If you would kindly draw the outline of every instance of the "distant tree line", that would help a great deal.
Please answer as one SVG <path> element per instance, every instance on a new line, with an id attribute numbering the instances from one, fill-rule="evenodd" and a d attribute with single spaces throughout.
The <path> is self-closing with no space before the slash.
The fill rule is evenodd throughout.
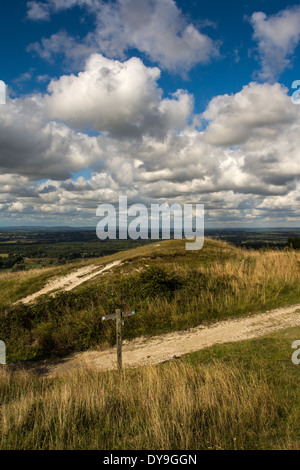
<path id="1" fill-rule="evenodd" d="M 25 269 L 24 260 L 22 256 L 16 255 L 18 256 L 10 256 L 6 258 L 4 258 L 0 257 L 0 269 L 8 269 L 12 268 L 15 270 L 20 270 Z"/>

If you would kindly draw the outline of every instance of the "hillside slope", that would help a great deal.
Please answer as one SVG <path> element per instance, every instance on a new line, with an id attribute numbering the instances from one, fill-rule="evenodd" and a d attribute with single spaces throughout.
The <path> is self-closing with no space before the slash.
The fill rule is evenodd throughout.
<path id="1" fill-rule="evenodd" d="M 296 327 L 256 339 L 216 345 L 159 365 L 125 369 L 121 376 L 114 371 L 100 372 L 92 367 L 78 368 L 56 378 L 40 376 L 31 372 L 11 373 L 8 368 L 0 368 L 0 393 L 2 398 L 0 409 L 0 449 L 77 450 L 121 450 L 153 449 L 193 451 L 197 449 L 261 449 L 300 449 L 300 380 L 299 367 L 291 362 L 291 344 L 300 337 L 300 328 Z"/>
<path id="2" fill-rule="evenodd" d="M 50 356 L 65 356 L 71 353 L 92 349 L 103 350 L 115 344 L 115 330 L 113 322 L 101 322 L 102 315 L 113 313 L 116 308 L 136 310 L 136 316 L 125 321 L 124 338 L 128 340 L 142 336 L 151 336 L 213 323 L 225 319 L 300 303 L 300 253 L 293 251 L 244 251 L 223 243 L 205 239 L 204 249 L 197 251 L 185 251 L 185 241 L 167 241 L 149 245 L 94 260 L 92 265 L 87 262 L 49 269 L 41 272 L 18 273 L 0 276 L 0 335 L 7 345 L 9 362 L 46 358 Z M 35 303 L 25 305 L 20 302 L 16 305 L 11 304 L 29 296 Z M 54 297 L 48 295 L 57 292 Z M 36 296 L 42 293 L 47 295 Z"/>
<path id="3" fill-rule="evenodd" d="M 218 322 L 208 327 L 201 326 L 183 331 L 164 334 L 150 338 L 140 337 L 126 343 L 123 347 L 123 367 L 137 367 L 161 363 L 218 344 L 241 341 L 261 337 L 273 332 L 293 327 L 300 326 L 300 304 L 294 306 L 277 309 L 239 319 Z M 52 377 L 81 369 L 91 369 L 101 371 L 117 369 L 116 356 L 116 347 L 103 351 L 90 351 L 75 354 L 66 358 L 54 362 L 48 361 L 32 365 L 31 369 L 38 373 Z"/>

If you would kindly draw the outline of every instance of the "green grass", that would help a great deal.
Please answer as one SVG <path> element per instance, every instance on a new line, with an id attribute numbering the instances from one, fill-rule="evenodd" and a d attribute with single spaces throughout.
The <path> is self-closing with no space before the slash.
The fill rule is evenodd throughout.
<path id="1" fill-rule="evenodd" d="M 5 369 L 0 370 L 0 449 L 103 449 L 107 450 L 124 449 L 174 450 L 217 449 L 300 449 L 300 367 L 291 363 L 291 344 L 300 337 L 300 328 L 293 328 L 258 339 L 215 346 L 157 366 L 126 370 L 120 378 L 116 372 L 99 373 L 94 370 L 74 371 L 58 378 L 40 378 L 27 372 L 9 372 Z"/>
<path id="2" fill-rule="evenodd" d="M 33 293 L 40 289 L 47 281 L 53 277 L 67 274 L 71 271 L 87 265 L 98 265 L 105 264 L 120 259 L 130 264 L 130 269 L 136 269 L 143 265 L 143 258 L 153 259 L 164 263 L 171 264 L 176 259 L 184 265 L 191 265 L 195 256 L 191 256 L 191 252 L 186 252 L 184 248 L 184 242 L 161 242 L 159 247 L 155 245 L 147 245 L 143 247 L 120 252 L 112 255 L 93 259 L 74 262 L 67 265 L 23 272 L 11 273 L 0 273 L 0 308 L 7 308 L 14 302 L 25 296 Z M 224 251 L 223 256 L 235 249 L 220 249 L 214 250 L 210 249 L 204 249 L 201 258 L 201 262 L 206 263 L 215 259 Z"/>
<path id="3" fill-rule="evenodd" d="M 42 297 L 34 307 L 21 305 L 11 308 L 7 308 L 7 299 L 17 299 L 41 288 L 49 277 L 66 273 L 87 263 L 43 270 L 38 273 L 17 273 L 0 278 L 0 296 L 6 303 L 0 311 L 0 335 L 7 345 L 8 360 L 12 362 L 44 358 L 51 356 L 62 356 L 74 351 L 80 351 L 92 348 L 104 348 L 115 344 L 115 330 L 112 322 L 102 322 L 100 318 L 118 308 L 135 310 L 137 315 L 125 322 L 124 338 L 129 339 L 143 335 L 153 335 L 187 328 L 202 324 L 207 324 L 223 319 L 274 308 L 287 304 L 295 304 L 300 301 L 300 253 L 292 251 L 283 252 L 275 251 L 258 252 L 241 250 L 224 243 L 206 240 L 204 248 L 199 251 L 185 251 L 184 241 L 160 242 L 158 247 L 154 244 L 94 260 L 93 264 L 107 263 L 121 258 L 122 264 L 104 275 L 100 275 L 70 292 L 63 293 L 52 299 Z"/>

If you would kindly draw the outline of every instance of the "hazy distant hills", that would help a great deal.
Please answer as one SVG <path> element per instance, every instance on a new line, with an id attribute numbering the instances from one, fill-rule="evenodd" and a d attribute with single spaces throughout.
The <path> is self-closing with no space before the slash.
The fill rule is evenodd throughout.
<path id="1" fill-rule="evenodd" d="M 0 232 L 26 231 L 33 232 L 74 231 L 96 231 L 96 225 L 94 226 L 70 227 L 72 226 L 53 226 L 49 227 L 45 226 L 36 226 L 25 225 L 21 226 L 6 226 L 0 227 Z M 228 227 L 224 228 L 206 228 L 205 231 L 209 236 L 210 233 L 223 232 L 272 232 L 276 231 L 287 232 L 295 232 L 300 231 L 300 227 L 237 227 L 233 228 Z M 171 230 L 172 233 L 172 227 Z"/>
<path id="2" fill-rule="evenodd" d="M 77 231 L 96 230 L 95 226 L 91 227 L 81 227 L 59 226 L 50 227 L 42 226 L 6 226 L 4 227 L 0 227 L 0 232 L 28 231 L 33 232 L 41 232 L 56 231 L 54 232 L 61 231 Z"/>

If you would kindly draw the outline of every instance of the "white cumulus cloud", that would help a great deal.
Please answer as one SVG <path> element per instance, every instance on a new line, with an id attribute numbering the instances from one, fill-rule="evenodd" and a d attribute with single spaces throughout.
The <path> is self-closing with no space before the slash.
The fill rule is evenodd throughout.
<path id="1" fill-rule="evenodd" d="M 9 101 L 5 106 L 0 106 L 0 167 L 3 172 L 17 173 L 28 176 L 31 180 L 49 177 L 63 179 L 69 176 L 71 172 L 75 172 L 96 162 L 101 159 L 101 152 L 96 138 L 74 131 L 62 123 L 55 121 L 50 121 L 46 116 L 43 98 L 39 95 Z"/>
<path id="2" fill-rule="evenodd" d="M 49 0 L 45 3 L 30 1 L 28 15 L 29 19 L 48 19 L 49 14 L 77 6 L 84 7 L 95 16 L 96 29 L 89 33 L 80 43 L 81 52 L 94 50 L 107 56 L 122 59 L 126 58 L 126 51 L 130 48 L 135 48 L 146 55 L 152 61 L 158 64 L 161 68 L 186 74 L 196 64 L 205 64 L 219 55 L 220 41 L 215 41 L 198 29 L 186 19 L 182 12 L 177 6 L 174 0 L 118 0 L 114 1 L 74 0 Z M 66 38 L 63 32 L 59 32 L 48 38 L 44 38 L 40 44 L 35 43 L 28 49 L 35 51 L 45 58 L 63 51 L 70 58 L 75 51 L 69 46 L 77 40 L 71 37 Z M 59 50 L 56 48 L 59 43 Z"/>
<path id="3" fill-rule="evenodd" d="M 187 92 L 178 91 L 170 98 L 162 99 L 162 90 L 158 88 L 157 81 L 160 75 L 160 69 L 146 67 L 139 58 L 132 58 L 125 62 L 108 59 L 99 54 L 93 54 L 87 61 L 85 70 L 77 75 L 66 75 L 50 82 L 48 89 L 50 95 L 46 98 L 50 118 L 63 120 L 75 128 L 91 128 L 99 132 L 106 132 L 115 137 L 136 137 L 148 134 L 163 137 L 168 128 L 181 128 L 185 126 L 193 108 L 193 99 Z"/>
<path id="4" fill-rule="evenodd" d="M 284 69 L 292 64 L 292 56 L 300 40 L 300 7 L 297 6 L 288 8 L 268 17 L 264 12 L 256 12 L 252 14 L 250 21 L 254 29 L 253 38 L 257 42 L 261 65 L 261 70 L 258 76 L 264 80 L 276 80 Z"/>

